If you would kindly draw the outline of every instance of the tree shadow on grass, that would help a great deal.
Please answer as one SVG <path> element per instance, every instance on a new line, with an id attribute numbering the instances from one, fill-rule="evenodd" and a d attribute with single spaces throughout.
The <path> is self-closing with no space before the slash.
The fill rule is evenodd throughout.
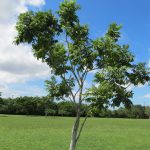
<path id="1" fill-rule="evenodd" d="M 0 115 L 0 117 L 9 117 L 6 115 Z"/>

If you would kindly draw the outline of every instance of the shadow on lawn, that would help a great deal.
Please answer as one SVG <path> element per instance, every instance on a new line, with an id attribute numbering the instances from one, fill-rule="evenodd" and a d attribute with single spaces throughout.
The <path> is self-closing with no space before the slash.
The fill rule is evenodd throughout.
<path id="1" fill-rule="evenodd" d="M 6 115 L 0 115 L 0 117 L 9 117 Z"/>

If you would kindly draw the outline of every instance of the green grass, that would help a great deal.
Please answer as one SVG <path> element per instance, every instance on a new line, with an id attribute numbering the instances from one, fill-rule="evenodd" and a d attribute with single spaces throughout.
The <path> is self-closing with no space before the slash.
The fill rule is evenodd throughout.
<path id="1" fill-rule="evenodd" d="M 73 122 L 73 118 L 51 117 L 38 117 L 16 116 L 5 116 L 0 115 L 0 150 L 68 150 L 70 139 L 71 127 Z M 87 122 L 80 139 L 76 150 L 150 150 L 150 120 L 143 120 L 121 119 L 109 119 L 89 118 Z"/>

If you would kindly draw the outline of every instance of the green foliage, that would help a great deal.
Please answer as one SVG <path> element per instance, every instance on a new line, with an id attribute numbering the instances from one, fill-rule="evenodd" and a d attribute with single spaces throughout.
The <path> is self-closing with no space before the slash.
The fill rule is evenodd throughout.
<path id="1" fill-rule="evenodd" d="M 138 63 L 140 64 L 133 65 L 132 72 L 131 73 L 127 73 L 127 75 L 131 81 L 134 85 L 143 84 L 144 84 L 149 81 L 150 81 L 150 76 L 148 76 L 150 72 L 149 73 L 149 68 L 146 68 L 146 64 L 144 63 Z"/>
<path id="2" fill-rule="evenodd" d="M 100 109 L 110 106 L 119 106 L 122 104 L 127 108 L 131 107 L 131 99 L 133 95 L 133 91 L 128 91 L 127 89 L 130 84 L 136 85 L 145 83 L 150 81 L 149 71 L 144 63 L 135 64 L 133 55 L 129 49 L 129 45 L 120 45 L 118 41 L 121 36 L 120 30 L 122 26 L 115 23 L 112 23 L 103 37 L 95 39 L 90 39 L 88 25 L 82 25 L 79 19 L 77 12 L 81 7 L 73 0 L 66 0 L 61 3 L 58 11 L 54 14 L 50 11 L 40 12 L 32 12 L 32 11 L 21 14 L 18 18 L 16 27 L 18 34 L 15 40 L 16 44 L 26 43 L 31 44 L 34 54 L 37 59 L 41 59 L 48 64 L 52 71 L 52 74 L 56 77 L 52 77 L 50 81 L 46 81 L 47 89 L 52 99 L 64 100 L 68 99 L 77 104 L 76 106 L 80 109 L 81 105 L 84 101 L 88 101 L 92 107 Z M 96 71 L 94 81 L 97 86 L 92 86 L 91 88 L 87 89 L 84 84 L 88 74 L 93 70 Z M 77 95 L 79 96 L 77 101 Z"/>
<path id="3" fill-rule="evenodd" d="M 19 97 L 11 99 L 9 98 L 1 99 L 0 102 L 0 114 L 8 114 L 33 115 L 37 115 L 56 116 L 69 116 L 71 117 L 76 116 L 76 104 L 72 102 L 66 101 L 61 101 L 58 103 L 55 102 L 51 99 L 47 97 L 30 97 L 24 96 L 26 97 Z M 113 118 L 133 118 L 142 119 L 149 118 L 150 116 L 150 107 L 146 106 L 147 107 L 144 107 L 140 105 L 132 105 L 130 109 L 122 108 L 122 107 L 118 109 L 112 110 L 108 109 L 110 108 L 105 107 L 105 109 L 102 109 L 102 105 L 101 107 L 99 102 L 96 106 L 93 102 L 92 109 L 91 108 L 89 113 L 88 111 L 89 107 L 90 106 L 86 104 L 82 104 L 81 107 L 81 116 L 86 116 L 88 112 L 88 116 L 98 117 Z M 103 97 L 100 98 L 103 99 Z M 101 106 L 103 103 L 102 101 L 102 103 Z M 98 108 L 99 105 L 99 110 Z"/>
<path id="4" fill-rule="evenodd" d="M 122 25 L 119 25 L 119 27 L 116 23 L 112 23 L 109 27 L 108 32 L 105 34 L 112 38 L 116 43 L 120 37 L 121 37 L 119 29 L 120 30 L 122 27 Z"/>
<path id="5" fill-rule="evenodd" d="M 8 114 L 25 115 L 38 115 L 55 116 L 76 116 L 75 105 L 73 102 L 65 101 L 66 102 L 61 102 L 61 101 L 58 103 L 54 102 L 50 97 L 30 97 L 24 96 L 26 97 L 19 97 L 11 99 L 11 98 L 0 99 L 0 114 Z M 88 105 L 82 104 L 81 109 L 82 111 L 81 116 L 86 116 L 86 112 L 85 112 L 88 107 Z"/>
<path id="6" fill-rule="evenodd" d="M 30 97 L 24 96 L 26 97 L 19 97 L 12 99 L 11 98 L 3 99 L 2 103 L 0 107 L 0 113 L 5 114 L 14 114 L 31 115 L 45 115 L 45 110 L 48 109 L 52 109 L 52 108 L 57 110 L 57 107 L 55 103 L 47 97 Z"/>
<path id="7" fill-rule="evenodd" d="M 63 26 L 64 24 L 64 27 L 70 27 L 74 26 L 74 24 L 79 22 L 79 19 L 76 13 L 76 11 L 80 9 L 80 6 L 76 4 L 76 1 L 74 0 L 69 0 L 71 1 L 66 0 L 60 4 L 59 11 L 56 13 L 58 13 L 60 17 L 60 21 Z"/>
<path id="8" fill-rule="evenodd" d="M 0 106 L 3 102 L 3 101 L 1 97 L 1 91 L 0 93 Z"/>
<path id="9" fill-rule="evenodd" d="M 52 75 L 51 80 L 47 80 L 45 81 L 46 85 L 46 88 L 49 93 L 49 96 L 54 99 L 55 98 L 58 100 L 63 99 L 63 97 L 68 97 L 70 92 L 70 87 L 73 87 L 74 85 L 74 79 L 72 78 L 67 79 L 66 81 L 62 81 L 61 83 L 57 83 L 55 76 L 53 76 Z M 67 81 L 67 85 L 66 83 Z"/>
<path id="10" fill-rule="evenodd" d="M 61 116 L 75 116 L 76 114 L 75 108 L 75 104 L 70 102 L 60 102 L 58 105 L 59 110 L 58 114 Z"/>
<path id="11" fill-rule="evenodd" d="M 131 112 L 131 116 L 128 117 L 135 118 L 144 118 L 145 116 L 145 114 L 144 107 L 143 107 L 139 105 L 134 105 L 136 106 L 132 107 L 130 114 Z"/>
<path id="12" fill-rule="evenodd" d="M 55 116 L 56 114 L 56 110 L 52 109 L 48 109 L 48 107 L 45 111 L 45 116 Z"/>
<path id="13" fill-rule="evenodd" d="M 145 107 L 145 113 L 148 117 L 150 120 L 150 107 L 146 106 L 148 107 Z"/>

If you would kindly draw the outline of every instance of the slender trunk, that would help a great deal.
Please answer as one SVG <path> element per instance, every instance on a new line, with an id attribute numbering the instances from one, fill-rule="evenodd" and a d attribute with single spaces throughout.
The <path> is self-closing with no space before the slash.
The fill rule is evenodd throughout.
<path id="1" fill-rule="evenodd" d="M 79 111 L 78 109 L 77 114 L 72 130 L 72 132 L 70 146 L 69 150 L 75 150 L 76 149 L 77 139 L 77 135 L 80 121 L 80 109 Z"/>
<path id="2" fill-rule="evenodd" d="M 78 131 L 80 135 L 79 129 L 80 125 L 81 108 L 82 100 L 82 95 L 83 85 L 83 81 L 84 80 L 80 79 L 81 85 L 79 82 L 80 89 L 79 98 L 79 102 L 76 108 L 77 108 L 76 111 L 77 109 L 76 113 L 77 112 L 75 121 L 73 126 L 72 131 L 71 139 L 70 146 L 69 150 L 75 150 L 76 148 L 77 142 L 79 138 Z"/>

